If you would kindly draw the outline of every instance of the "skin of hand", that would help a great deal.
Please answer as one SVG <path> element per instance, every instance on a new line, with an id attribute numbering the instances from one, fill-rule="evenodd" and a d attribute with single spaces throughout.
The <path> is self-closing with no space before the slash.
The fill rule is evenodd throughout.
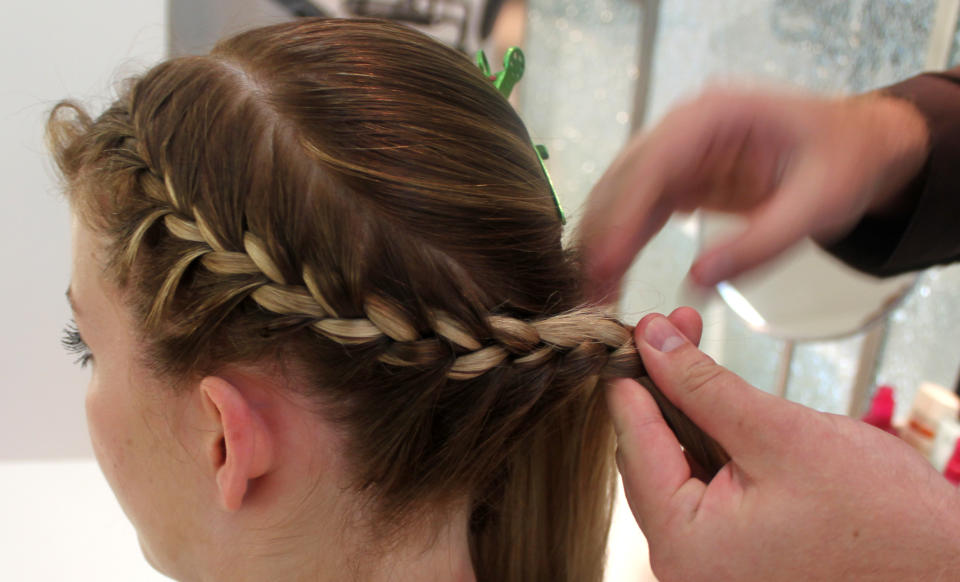
<path id="1" fill-rule="evenodd" d="M 698 350 L 700 319 L 692 309 L 682 308 L 668 317 L 653 314 L 642 319 L 635 331 L 637 345 L 649 374 L 666 396 L 726 449 L 732 460 L 709 482 L 699 480 L 649 394 L 635 380 L 619 379 L 608 387 L 607 400 L 618 438 L 618 462 L 628 502 L 649 543 L 652 568 L 661 582 L 840 580 L 898 581 L 909 580 L 954 580 L 960 570 L 960 494 L 915 451 L 898 438 L 850 418 L 821 413 L 775 397 L 752 387 Z"/>
<path id="2" fill-rule="evenodd" d="M 835 99 L 783 93 L 714 89 L 674 109 L 650 132 L 632 139 L 590 193 L 579 234 L 594 299 L 601 301 L 614 299 L 620 280 L 638 252 L 674 212 L 690 212 L 699 208 L 738 214 L 747 220 L 743 232 L 704 251 L 690 270 L 693 281 L 708 287 L 767 261 L 808 235 L 824 243 L 846 234 L 864 214 L 896 211 L 895 194 L 918 172 L 926 158 L 929 134 L 924 117 L 908 102 L 878 94 Z"/>

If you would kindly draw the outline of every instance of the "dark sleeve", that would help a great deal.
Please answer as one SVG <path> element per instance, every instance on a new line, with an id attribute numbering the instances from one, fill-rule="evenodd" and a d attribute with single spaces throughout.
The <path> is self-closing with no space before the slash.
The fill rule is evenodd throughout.
<path id="1" fill-rule="evenodd" d="M 960 67 L 945 72 L 920 75 L 883 90 L 885 94 L 902 98 L 913 103 L 926 119 L 930 132 L 930 152 L 922 171 L 907 186 L 901 196 L 904 201 L 904 211 L 898 217 L 886 218 L 866 217 L 843 239 L 827 247 L 828 251 L 849 264 L 865 272 L 881 276 L 891 275 L 960 260 Z"/>

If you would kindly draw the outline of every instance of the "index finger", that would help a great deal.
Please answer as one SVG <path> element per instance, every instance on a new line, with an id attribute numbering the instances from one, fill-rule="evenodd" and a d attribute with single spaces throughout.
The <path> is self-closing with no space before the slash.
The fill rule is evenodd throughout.
<path id="1" fill-rule="evenodd" d="M 618 156 L 591 191 L 579 232 L 587 269 L 587 280 L 594 288 L 593 296 L 598 299 L 618 283 L 640 249 L 660 230 L 677 207 L 675 197 L 678 192 L 689 192 L 703 175 L 702 161 L 709 151 L 719 127 L 724 124 L 730 125 L 725 116 L 716 116 L 716 108 L 708 101 L 699 100 L 673 109 L 647 136 L 634 138 Z"/>
<path id="2" fill-rule="evenodd" d="M 652 396 L 637 381 L 630 379 L 616 379 L 609 384 L 606 395 L 611 418 L 617 434 L 617 460 L 626 496 L 632 512 L 643 530 L 651 527 L 678 490 L 692 478 L 691 470 L 679 442 L 664 420 Z"/>
<path id="3" fill-rule="evenodd" d="M 595 300 L 609 299 L 638 252 L 663 226 L 673 211 L 672 205 L 662 197 L 662 189 L 656 175 L 647 175 L 647 160 L 639 155 L 640 144 L 636 142 L 623 152 L 592 190 L 577 235 L 583 249 L 587 272 L 586 279 L 591 288 L 591 294 Z"/>

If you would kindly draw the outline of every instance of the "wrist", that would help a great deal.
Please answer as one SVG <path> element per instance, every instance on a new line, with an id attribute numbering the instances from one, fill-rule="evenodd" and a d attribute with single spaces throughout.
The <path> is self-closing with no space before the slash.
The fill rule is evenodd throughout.
<path id="1" fill-rule="evenodd" d="M 906 187 L 920 172 L 928 156 L 930 135 L 926 119 L 914 105 L 905 99 L 881 94 L 872 94 L 858 99 L 864 110 L 864 128 L 872 134 L 876 157 L 875 162 L 879 169 L 874 196 L 867 208 L 867 215 L 878 217 L 892 217 L 909 210 L 912 201 L 906 195 Z"/>

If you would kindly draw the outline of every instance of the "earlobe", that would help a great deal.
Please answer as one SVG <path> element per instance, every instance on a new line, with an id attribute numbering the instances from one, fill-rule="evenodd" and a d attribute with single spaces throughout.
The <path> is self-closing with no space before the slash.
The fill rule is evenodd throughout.
<path id="1" fill-rule="evenodd" d="M 209 459 L 215 475 L 218 499 L 222 507 L 230 512 L 241 508 L 250 481 L 266 474 L 270 468 L 273 460 L 273 445 L 271 435 L 264 420 L 242 392 L 234 385 L 222 377 L 210 376 L 203 379 L 200 384 L 201 396 L 204 401 L 204 408 L 216 428 L 206 445 Z"/>

